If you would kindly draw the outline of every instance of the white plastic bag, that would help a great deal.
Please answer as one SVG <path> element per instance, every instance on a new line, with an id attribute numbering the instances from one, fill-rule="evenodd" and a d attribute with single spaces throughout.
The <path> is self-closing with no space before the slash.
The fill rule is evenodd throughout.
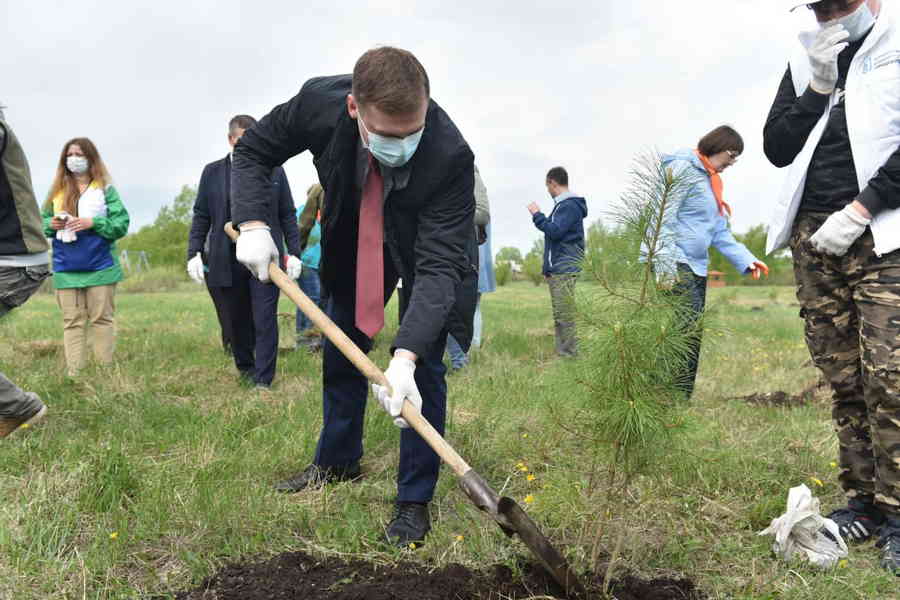
<path id="1" fill-rule="evenodd" d="M 819 510 L 819 500 L 813 496 L 805 484 L 790 489 L 787 502 L 787 512 L 772 521 L 768 527 L 757 535 L 774 535 L 773 550 L 777 556 L 789 562 L 796 553 L 802 553 L 812 564 L 825 569 L 835 567 L 840 560 L 848 555 L 848 550 L 835 522 L 822 516 Z M 823 527 L 832 535 L 833 539 L 823 533 Z"/>

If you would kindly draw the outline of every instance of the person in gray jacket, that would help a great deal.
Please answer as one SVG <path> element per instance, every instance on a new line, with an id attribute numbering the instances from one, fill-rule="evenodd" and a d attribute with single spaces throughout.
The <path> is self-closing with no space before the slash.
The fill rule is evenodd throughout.
<path id="1" fill-rule="evenodd" d="M 24 153 L 15 135 L 5 119 L 2 105 L 0 105 L 0 317 L 7 315 L 12 309 L 21 305 L 38 289 L 41 283 L 49 274 L 49 247 L 43 235 L 39 210 L 33 191 L 29 167 Z M 33 423 L 44 416 L 46 408 L 36 393 L 25 392 L 0 373 L 0 439 L 7 436 L 24 425 Z"/>

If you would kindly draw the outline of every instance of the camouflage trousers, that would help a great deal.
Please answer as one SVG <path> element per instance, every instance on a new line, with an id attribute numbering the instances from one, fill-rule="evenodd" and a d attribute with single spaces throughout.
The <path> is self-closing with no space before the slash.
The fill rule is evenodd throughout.
<path id="1" fill-rule="evenodd" d="M 832 417 L 839 444 L 840 482 L 848 497 L 874 503 L 889 516 L 900 517 L 900 250 L 879 257 L 875 254 L 872 236 L 869 229 L 840 257 L 818 253 L 808 240 L 827 218 L 828 213 L 804 213 L 797 216 L 790 241 L 801 316 L 804 320 L 806 341 L 814 362 L 830 383 L 833 393 Z"/>
<path id="2" fill-rule="evenodd" d="M 41 284 L 50 274 L 48 265 L 39 265 L 28 267 L 0 267 L 0 318 L 13 309 L 23 304 L 39 288 Z"/>

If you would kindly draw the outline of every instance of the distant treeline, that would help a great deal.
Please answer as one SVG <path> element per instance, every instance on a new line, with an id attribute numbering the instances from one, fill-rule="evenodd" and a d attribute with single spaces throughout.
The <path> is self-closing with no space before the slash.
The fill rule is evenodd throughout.
<path id="1" fill-rule="evenodd" d="M 153 224 L 142 227 L 139 231 L 128 235 L 117 243 L 118 249 L 132 252 L 146 251 L 151 267 L 176 266 L 183 266 L 187 260 L 186 254 L 189 229 L 193 213 L 193 207 L 197 192 L 196 188 L 185 185 L 171 205 L 162 207 Z"/>
<path id="2" fill-rule="evenodd" d="M 186 249 L 193 207 L 197 192 L 196 188 L 185 185 L 171 205 L 162 207 L 153 224 L 145 226 L 118 242 L 119 249 L 135 252 L 146 251 L 152 267 L 183 266 L 187 260 Z M 742 275 L 715 249 L 710 250 L 710 270 L 721 271 L 729 285 L 794 285 L 791 256 L 782 251 L 770 257 L 765 257 L 766 228 L 762 225 L 756 225 L 743 234 L 735 234 L 735 238 L 746 245 L 753 254 L 765 261 L 770 268 L 770 278 L 757 281 Z M 621 261 L 622 257 L 631 256 L 636 260 L 639 253 L 639 245 L 615 228 L 606 226 L 599 220 L 589 227 L 586 236 L 586 260 L 599 261 L 610 260 Z M 524 258 L 518 248 L 504 247 L 497 252 L 495 259 L 499 283 L 503 284 L 513 275 L 509 263 L 520 265 L 522 275 L 538 284 L 542 281 L 541 269 L 544 243 L 542 238 L 538 238 Z"/>
<path id="3" fill-rule="evenodd" d="M 766 262 L 770 269 L 770 277 L 755 282 L 750 276 L 743 276 L 714 248 L 710 249 L 710 259 L 709 270 L 722 272 L 728 285 L 794 285 L 793 268 L 791 258 L 786 252 L 780 251 L 769 257 L 765 257 L 766 229 L 764 225 L 756 225 L 743 234 L 735 234 L 734 237 L 741 242 L 757 257 Z M 586 235 L 585 260 L 597 264 L 610 261 L 619 262 L 630 260 L 637 261 L 640 251 L 640 242 L 617 228 L 606 226 L 599 220 L 588 228 Z M 542 276 L 540 272 L 543 249 L 543 238 L 535 241 L 530 251 L 523 257 L 520 251 L 513 247 L 505 247 L 500 249 L 495 256 L 495 268 L 498 272 L 498 283 L 502 285 L 513 276 L 508 264 L 514 263 L 520 266 L 522 275 L 536 284 L 542 283 Z"/>

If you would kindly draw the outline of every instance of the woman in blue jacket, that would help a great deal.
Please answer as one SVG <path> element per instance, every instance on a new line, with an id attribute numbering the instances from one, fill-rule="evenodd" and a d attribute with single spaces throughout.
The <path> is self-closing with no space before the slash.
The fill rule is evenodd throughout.
<path id="1" fill-rule="evenodd" d="M 690 186 L 673 213 L 667 217 L 662 232 L 665 242 L 659 250 L 654 266 L 658 281 L 665 285 L 671 284 L 673 293 L 684 298 L 689 311 L 685 326 L 693 331 L 690 352 L 685 370 L 678 378 L 679 386 L 689 398 L 695 385 L 701 342 L 701 332 L 697 325 L 705 306 L 709 247 L 716 247 L 738 271 L 758 279 L 763 274 L 768 275 L 768 267 L 732 236 L 729 226 L 731 208 L 724 199 L 723 185 L 720 173 L 735 163 L 745 147 L 741 136 L 731 126 L 723 125 L 701 137 L 696 149 L 684 149 L 662 157 L 662 163 L 673 175 L 683 178 Z"/>

